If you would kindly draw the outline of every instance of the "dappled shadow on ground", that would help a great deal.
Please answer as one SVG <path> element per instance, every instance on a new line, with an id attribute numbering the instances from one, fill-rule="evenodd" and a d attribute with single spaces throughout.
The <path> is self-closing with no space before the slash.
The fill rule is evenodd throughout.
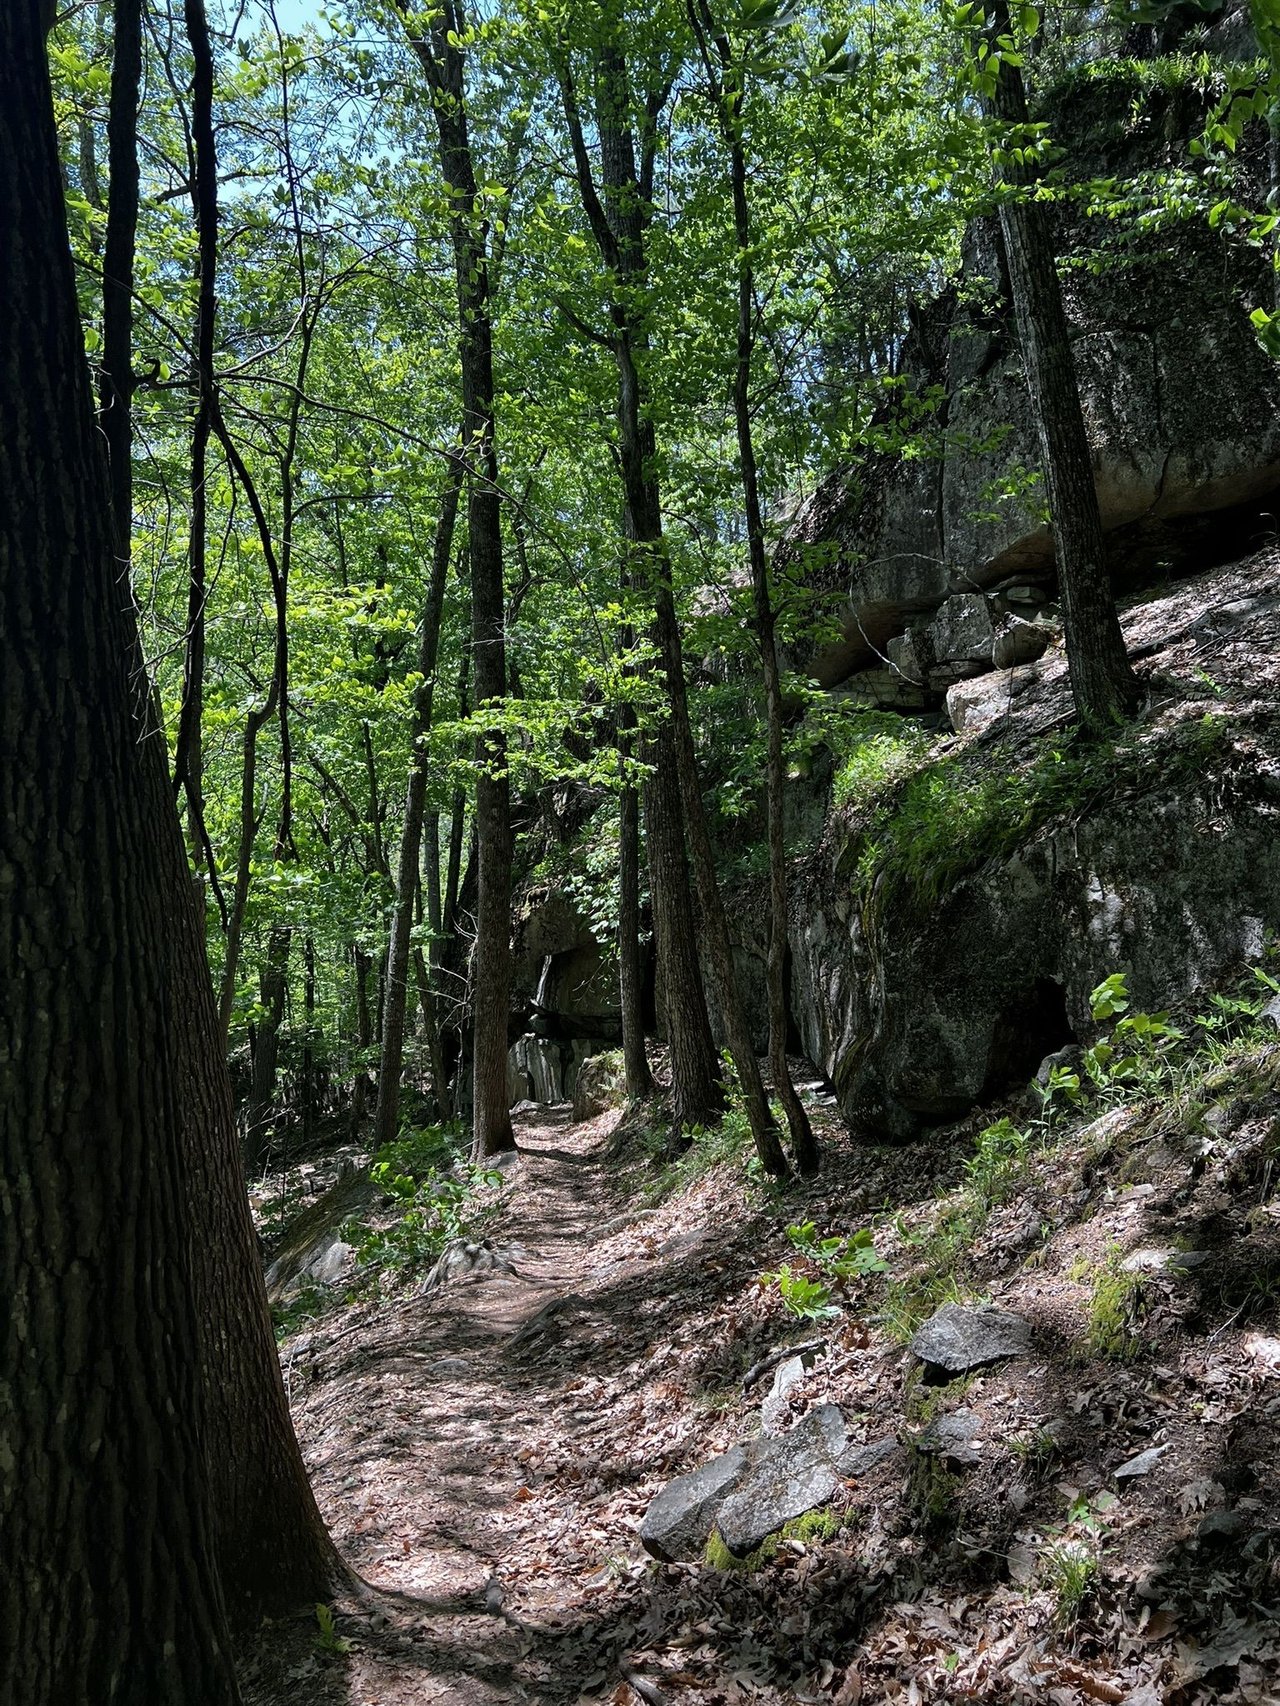
<path id="1" fill-rule="evenodd" d="M 1035 1356 L 944 1387 L 924 1388 L 908 1352 L 875 1321 L 876 1292 L 841 1324 L 790 1325 L 754 1276 L 786 1254 L 785 1224 L 808 1218 L 849 1231 L 888 1202 L 902 1209 L 903 1236 L 973 1154 L 971 1126 L 902 1148 L 854 1148 L 830 1132 L 825 1176 L 765 1194 L 723 1171 L 638 1214 L 643 1171 L 602 1163 L 609 1121 L 572 1131 L 564 1117 L 521 1133 L 526 1149 L 499 1238 L 521 1247 L 516 1275 L 495 1274 L 365 1311 L 292 1353 L 295 1408 L 323 1511 L 369 1588 L 338 1602 L 336 1630 L 348 1653 L 317 1651 L 317 1627 L 277 1631 L 295 1677 L 253 1682 L 251 1706 L 516 1702 L 561 1706 L 587 1698 L 647 1698 L 625 1675 L 679 1703 L 907 1700 L 912 1682 L 922 1700 L 1135 1700 L 1146 1706 L 1265 1700 L 1253 1685 L 1280 1664 L 1274 1628 L 1280 1531 L 1279 1408 L 1246 1334 L 1275 1332 L 1274 1259 L 1266 1109 L 1215 1172 L 1168 1134 L 1056 1156 L 992 1214 L 969 1254 L 973 1287 L 1032 1322 Z M 856 1438 L 898 1437 L 896 1453 L 837 1499 L 840 1532 L 790 1543 L 753 1571 L 648 1563 L 636 1546 L 637 1523 L 656 1489 L 757 1427 L 760 1388 L 743 1397 L 741 1376 L 763 1351 L 790 1338 L 827 1336 L 817 1368 L 793 1393 L 794 1415 L 820 1400 L 840 1403 Z M 1087 1343 L 1090 1302 L 1126 1252 L 1173 1244 L 1213 1255 L 1184 1271 L 1143 1274 L 1123 1300 L 1132 1337 L 1111 1357 Z M 920 1453 L 914 1440 L 929 1418 L 964 1406 L 981 1420 L 980 1462 L 962 1470 Z M 1079 1605 L 1062 1617 L 1066 1575 L 1080 1558 L 1087 1568 Z M 1159 1454 L 1147 1471 L 1119 1482 L 1114 1471 L 1152 1448 Z"/>

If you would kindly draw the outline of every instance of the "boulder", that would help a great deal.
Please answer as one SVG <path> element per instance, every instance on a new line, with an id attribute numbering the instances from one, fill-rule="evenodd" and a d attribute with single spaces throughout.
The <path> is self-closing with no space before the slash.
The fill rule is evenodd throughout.
<path id="1" fill-rule="evenodd" d="M 749 1440 L 668 1484 L 652 1501 L 641 1524 L 640 1539 L 647 1552 L 664 1562 L 698 1559 L 714 1527 L 728 1549 L 737 1556 L 746 1556 L 787 1522 L 827 1502 L 847 1478 L 866 1473 L 893 1452 L 897 1441 L 889 1437 L 864 1446 L 850 1443 L 841 1409 L 830 1403 L 819 1405 L 787 1432 Z"/>
<path id="2" fill-rule="evenodd" d="M 746 1556 L 788 1521 L 826 1503 L 842 1484 L 841 1461 L 849 1446 L 843 1415 L 835 1404 L 818 1405 L 787 1433 L 760 1440 L 749 1469 L 721 1505 L 715 1522 L 726 1548 L 737 1557 Z"/>
<path id="3" fill-rule="evenodd" d="M 925 1366 L 925 1379 L 946 1380 L 1012 1357 L 1025 1356 L 1031 1351 L 1031 1331 L 1029 1323 L 1019 1315 L 989 1306 L 976 1306 L 948 1303 L 935 1312 L 915 1333 L 909 1347 Z"/>
<path id="4" fill-rule="evenodd" d="M 994 633 L 991 650 L 991 661 L 996 670 L 1005 670 L 1037 661 L 1047 649 L 1055 635 L 1054 629 L 1047 624 L 1029 621 L 1013 615 L 1005 615 Z"/>
<path id="5" fill-rule="evenodd" d="M 842 1115 L 855 1133 L 879 1140 L 911 1137 L 1029 1080 L 1047 1055 L 1094 1033 L 1089 994 L 1109 974 L 1124 971 L 1134 1010 L 1160 1011 L 1258 957 L 1267 931 L 1280 931 L 1280 804 L 1268 780 L 1280 737 L 1270 723 L 1250 724 L 1248 751 L 1223 742 L 1197 760 L 1187 744 L 1175 768 L 1156 756 L 1137 787 L 1096 790 L 1027 833 L 1017 845 L 950 879 L 925 905 L 888 871 L 872 899 L 858 867 L 866 846 L 858 823 L 834 817 L 826 839 L 792 878 L 790 1004 L 804 1052 L 834 1088 Z M 967 736 L 993 708 L 988 693 L 1017 687 L 1018 671 L 950 690 L 951 714 Z M 1013 699 L 1011 716 L 1032 721 L 1024 696 L 1050 719 L 1066 695 L 1046 686 Z"/>
<path id="6" fill-rule="evenodd" d="M 1089 260 L 1064 270 L 1064 296 L 1112 575 L 1130 586 L 1157 564 L 1176 569 L 1200 556 L 1227 553 L 1232 531 L 1252 525 L 1280 486 L 1280 367 L 1259 346 L 1243 303 L 1268 299 L 1267 259 L 1190 221 L 1148 232 L 1064 205 L 1058 214 L 1061 253 Z M 1053 541 L 1046 522 L 1038 440 L 1010 308 L 996 221 L 983 217 L 966 234 L 960 283 L 917 311 L 928 335 L 914 336 L 904 356 L 907 414 L 916 440 L 909 458 L 875 452 L 832 474 L 798 511 L 782 547 L 782 561 L 828 599 L 836 634 L 800 662 L 827 688 L 870 666 L 908 623 L 979 593 L 1004 589 L 1004 608 L 1026 614 L 1040 608 L 1055 578 Z M 1180 91 L 1160 89 L 1119 67 L 1105 78 L 1070 80 L 1048 95 L 1050 133 L 1070 141 L 1074 172 L 1124 181 L 1163 165 L 1171 145 L 1183 152 L 1202 126 L 1207 111 Z M 1242 179 L 1264 170 L 1258 129 L 1237 157 Z M 945 642 L 936 658 L 951 659 L 943 687 L 968 659 Z M 1222 21 L 1224 44 L 1248 38 L 1247 16 L 1237 10 L 1235 36 Z M 940 398 L 932 417 L 924 400 Z"/>
<path id="7" fill-rule="evenodd" d="M 625 1081 L 622 1057 L 618 1051 L 607 1051 L 585 1059 L 578 1069 L 573 1091 L 573 1117 L 576 1123 L 595 1118 L 613 1108 L 621 1107 L 625 1099 Z"/>
<path id="8" fill-rule="evenodd" d="M 967 663 L 989 665 L 991 661 L 994 630 L 986 599 L 979 593 L 958 593 L 946 598 L 928 629 L 933 658 L 936 664 Z"/>
<path id="9" fill-rule="evenodd" d="M 957 682 L 947 690 L 945 702 L 946 713 L 956 733 L 973 733 L 990 725 L 1008 713 L 1014 700 L 1040 680 L 1040 672 L 1033 664 L 1022 668 Z"/>
<path id="10" fill-rule="evenodd" d="M 736 1445 L 727 1452 L 669 1483 L 650 1503 L 638 1532 L 643 1548 L 662 1563 L 698 1559 L 714 1526 L 722 1502 L 744 1478 L 750 1463 L 748 1446 Z"/>

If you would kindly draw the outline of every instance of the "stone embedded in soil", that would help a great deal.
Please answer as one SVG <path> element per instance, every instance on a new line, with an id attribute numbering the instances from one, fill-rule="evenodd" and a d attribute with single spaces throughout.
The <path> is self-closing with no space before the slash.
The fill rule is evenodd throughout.
<path id="1" fill-rule="evenodd" d="M 925 1454 L 938 1456 L 947 1463 L 962 1467 L 972 1466 L 980 1461 L 981 1454 L 977 1443 L 982 1433 L 981 1421 L 976 1413 L 968 1409 L 960 1409 L 953 1413 L 937 1417 L 924 1429 L 916 1441 L 917 1449 Z"/>
<path id="2" fill-rule="evenodd" d="M 818 1406 L 786 1433 L 749 1440 L 672 1482 L 653 1499 L 639 1529 L 644 1549 L 664 1563 L 699 1558 L 713 1527 L 717 1527 L 726 1547 L 737 1556 L 746 1556 L 788 1521 L 828 1502 L 846 1477 L 874 1466 L 897 1444 L 892 1439 L 867 1446 L 851 1446 L 841 1409 L 829 1403 Z"/>
<path id="3" fill-rule="evenodd" d="M 716 1521 L 721 1504 L 745 1476 L 750 1463 L 748 1448 L 737 1444 L 727 1452 L 669 1483 L 651 1502 L 640 1527 L 640 1540 L 646 1551 L 663 1563 L 698 1558 Z"/>
<path id="4" fill-rule="evenodd" d="M 1132 1273 L 1185 1272 L 1202 1265 L 1211 1259 L 1211 1252 L 1199 1250 L 1181 1250 L 1171 1247 L 1142 1247 L 1130 1254 L 1121 1264 L 1123 1270 Z"/>
<path id="5" fill-rule="evenodd" d="M 1114 1478 L 1118 1481 L 1123 1481 L 1140 1478 L 1148 1474 L 1157 1466 L 1168 1446 L 1156 1446 L 1148 1449 L 1122 1464 L 1114 1472 Z"/>
<path id="6" fill-rule="evenodd" d="M 927 1372 L 939 1371 L 950 1378 L 1007 1358 L 1028 1355 L 1031 1349 L 1031 1331 L 1029 1323 L 1021 1316 L 989 1306 L 979 1307 L 949 1303 L 944 1305 L 918 1329 L 911 1342 L 911 1350 L 926 1366 Z"/>
<path id="7" fill-rule="evenodd" d="M 746 1556 L 785 1523 L 827 1502 L 842 1482 L 841 1461 L 849 1446 L 843 1415 L 835 1404 L 817 1405 L 788 1433 L 759 1440 L 747 1473 L 721 1506 L 716 1521 L 724 1545 L 736 1556 Z"/>
<path id="8" fill-rule="evenodd" d="M 806 1361 L 811 1364 L 813 1360 L 811 1352 L 807 1359 L 800 1356 L 791 1357 L 779 1365 L 775 1371 L 772 1386 L 761 1407 L 762 1431 L 767 1434 L 777 1434 L 790 1414 L 788 1395 L 790 1391 L 806 1374 Z"/>

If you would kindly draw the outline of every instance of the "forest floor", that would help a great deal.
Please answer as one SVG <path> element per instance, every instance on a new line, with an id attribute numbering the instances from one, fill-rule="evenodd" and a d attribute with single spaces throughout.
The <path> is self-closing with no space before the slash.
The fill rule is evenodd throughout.
<path id="1" fill-rule="evenodd" d="M 1011 1103 L 911 1145 L 852 1145 L 822 1084 L 805 1087 L 825 1149 L 822 1177 L 768 1188 L 723 1147 L 664 1169 L 612 1139 L 617 1113 L 575 1126 L 564 1107 L 521 1116 L 520 1155 L 485 1233 L 517 1269 L 332 1306 L 281 1346 L 296 1424 L 324 1518 L 360 1583 L 334 1599 L 331 1616 L 264 1629 L 241 1656 L 250 1706 L 487 1706 L 500 1702 L 766 1703 L 990 1700 L 1185 1706 L 1207 1701 L 1280 1702 L 1280 1205 L 1272 1201 L 1280 1127 L 1280 1045 L 1254 1037 L 1193 1089 L 1085 1109 L 1022 1145 L 980 1134 Z M 836 1494 L 829 1520 L 746 1565 L 658 1564 L 643 1553 L 636 1532 L 651 1498 L 672 1478 L 758 1431 L 768 1377 L 744 1393 L 743 1374 L 773 1347 L 825 1340 L 785 1402 L 796 1419 L 817 1402 L 840 1404 L 854 1438 L 894 1441 L 880 1465 Z M 1031 1322 L 1034 1353 L 942 1387 L 925 1387 L 906 1340 L 934 1305 L 955 1296 L 993 1300 Z M 806 1220 L 840 1235 L 870 1225 L 888 1271 L 859 1280 L 838 1317 L 798 1321 L 760 1273 L 794 1256 L 785 1227 Z M 960 1408 L 977 1429 L 976 1463 L 960 1468 L 917 1447 L 928 1421 Z M 1119 1480 L 1114 1471 L 1151 1450 L 1144 1467 Z"/>

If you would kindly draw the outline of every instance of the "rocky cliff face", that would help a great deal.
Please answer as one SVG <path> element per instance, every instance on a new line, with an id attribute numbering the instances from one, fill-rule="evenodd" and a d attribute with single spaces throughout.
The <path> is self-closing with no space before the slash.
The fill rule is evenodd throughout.
<path id="1" fill-rule="evenodd" d="M 851 1126 L 872 1136 L 900 1135 L 959 1116 L 975 1103 L 1031 1076 L 1043 1055 L 1089 1032 L 1089 991 L 1114 971 L 1125 971 L 1136 1007 L 1157 1008 L 1259 955 L 1280 922 L 1280 556 L 1273 548 L 1236 567 L 1197 577 L 1127 612 L 1126 631 L 1152 697 L 1137 725 L 1111 748 L 1063 745 L 1070 703 L 1061 650 L 1048 655 L 1034 684 L 984 733 L 941 739 L 849 809 L 833 811 L 820 844 L 809 852 L 793 900 L 791 1004 L 805 1051 L 829 1077 Z"/>
<path id="2" fill-rule="evenodd" d="M 1280 369 L 1260 350 L 1246 310 L 1269 296 L 1265 258 L 1208 230 L 1189 172 L 1187 148 L 1213 95 L 1199 84 L 1165 84 L 1128 63 L 1087 67 L 1047 102 L 1051 133 L 1070 145 L 1070 169 L 1079 182 L 1106 176 L 1132 197 L 1133 210 L 1117 221 L 1088 212 L 1088 197 L 1063 204 L 1060 221 L 1065 290 L 1100 502 L 1118 583 L 1128 585 L 1240 548 L 1280 484 Z M 1043 515 L 1036 440 L 1006 294 L 996 223 L 984 219 L 969 231 L 960 283 L 920 314 L 908 369 L 917 396 L 937 398 L 907 458 L 868 457 L 830 477 L 799 515 L 782 555 L 829 590 L 838 637 L 801 661 L 818 681 L 862 702 L 908 709 L 935 706 L 954 682 L 1034 656 L 1040 638 L 1018 626 L 1051 620 L 1054 589 L 1053 545 Z M 1261 126 L 1237 165 L 1240 194 L 1258 206 L 1266 197 Z M 1152 201 L 1153 173 L 1183 172 L 1186 193 L 1160 210 Z"/>

